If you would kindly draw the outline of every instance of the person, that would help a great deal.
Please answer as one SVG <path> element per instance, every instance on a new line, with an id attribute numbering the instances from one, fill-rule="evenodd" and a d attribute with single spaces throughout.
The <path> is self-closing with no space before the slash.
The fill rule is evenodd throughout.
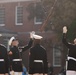
<path id="1" fill-rule="evenodd" d="M 48 75 L 53 75 L 53 67 L 49 62 L 48 65 Z"/>
<path id="2" fill-rule="evenodd" d="M 66 35 L 68 30 L 66 26 L 64 26 L 63 29 L 63 37 L 62 42 L 67 46 L 68 50 L 69 50 L 67 59 L 68 61 L 67 60 L 68 64 L 67 63 L 66 68 L 67 66 L 66 75 L 76 75 L 76 37 L 73 42 L 75 43 L 71 43 L 67 42 L 67 38 Z"/>
<path id="3" fill-rule="evenodd" d="M 28 45 L 25 46 L 21 48 L 18 47 L 19 41 L 17 39 L 13 39 L 11 44 L 10 53 L 9 51 L 10 58 L 12 62 L 11 61 L 12 70 L 14 71 L 14 75 L 22 75 L 23 70 L 22 61 L 21 54 L 20 53 L 25 51 L 29 49 L 32 45 L 33 41 L 32 34 L 30 34 L 30 40 L 28 44 Z"/>
<path id="4" fill-rule="evenodd" d="M 31 75 L 36 74 L 47 74 L 48 70 L 47 59 L 46 49 L 40 44 L 41 40 L 43 37 L 35 34 L 34 36 L 33 34 L 34 41 L 33 46 L 30 50 L 29 57 L 29 73 L 30 75 L 33 74 Z"/>
<path id="5" fill-rule="evenodd" d="M 8 70 L 9 72 L 8 68 L 9 66 L 8 57 L 7 48 L 2 44 L 0 44 L 0 75 L 8 75 Z"/>
<path id="6" fill-rule="evenodd" d="M 26 68 L 23 64 L 23 70 L 22 75 L 28 75 L 28 73 Z"/>
<path id="7" fill-rule="evenodd" d="M 65 66 L 60 70 L 59 75 L 66 75 L 66 71 Z"/>

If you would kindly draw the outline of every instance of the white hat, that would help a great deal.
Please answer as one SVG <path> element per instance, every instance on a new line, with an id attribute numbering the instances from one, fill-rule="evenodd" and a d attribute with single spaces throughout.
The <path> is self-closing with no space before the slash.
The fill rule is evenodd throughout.
<path id="1" fill-rule="evenodd" d="M 8 43 L 8 45 L 11 45 L 12 41 L 16 38 L 15 37 L 11 37 Z"/>
<path id="2" fill-rule="evenodd" d="M 33 38 L 36 39 L 42 39 L 43 37 L 39 35 L 35 35 L 34 33 Z"/>

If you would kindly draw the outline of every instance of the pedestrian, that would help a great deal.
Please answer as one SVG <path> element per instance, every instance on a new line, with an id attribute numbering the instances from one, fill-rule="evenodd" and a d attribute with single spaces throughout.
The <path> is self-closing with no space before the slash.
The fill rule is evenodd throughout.
<path id="1" fill-rule="evenodd" d="M 68 50 L 69 50 L 67 60 L 68 60 L 67 63 L 66 68 L 67 66 L 66 75 L 76 75 L 76 37 L 73 42 L 75 43 L 69 43 L 67 40 L 67 32 L 68 30 L 66 26 L 64 26 L 63 29 L 63 40 L 62 38 L 63 43 L 67 46 Z"/>
<path id="2" fill-rule="evenodd" d="M 4 45 L 0 44 L 0 75 L 8 75 L 8 70 L 9 72 L 8 68 L 9 68 L 8 56 L 7 49 Z"/>
<path id="3" fill-rule="evenodd" d="M 22 75 L 28 75 L 28 73 L 26 68 L 23 64 L 23 71 Z"/>
<path id="4" fill-rule="evenodd" d="M 11 58 L 12 63 L 11 67 L 12 65 L 12 70 L 14 71 L 14 75 L 22 75 L 23 70 L 22 61 L 21 54 L 20 53 L 25 51 L 31 47 L 33 42 L 33 39 L 32 41 L 33 38 L 31 38 L 32 35 L 30 33 L 30 41 L 29 41 L 28 45 L 25 46 L 21 48 L 19 48 L 18 43 L 19 45 L 19 41 L 17 39 L 13 39 L 11 45 L 10 51 L 9 54 Z"/>
<path id="5" fill-rule="evenodd" d="M 49 62 L 48 65 L 48 75 L 53 75 L 53 67 Z"/>
<path id="6" fill-rule="evenodd" d="M 60 70 L 59 75 L 66 75 L 66 71 L 65 66 Z"/>
<path id="7" fill-rule="evenodd" d="M 33 75 L 34 74 L 47 74 L 48 70 L 47 59 L 46 49 L 40 44 L 42 37 L 43 36 L 35 35 L 37 34 L 33 35 L 34 39 L 34 43 L 32 48 L 30 49 L 29 58 L 29 74 Z"/>

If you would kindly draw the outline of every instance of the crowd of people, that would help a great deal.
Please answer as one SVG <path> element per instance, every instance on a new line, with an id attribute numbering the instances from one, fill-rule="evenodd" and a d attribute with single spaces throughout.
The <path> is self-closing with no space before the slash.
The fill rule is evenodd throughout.
<path id="1" fill-rule="evenodd" d="M 4 46 L 0 44 L 0 75 L 21 75 L 25 73 L 25 72 L 22 71 L 24 70 L 21 56 L 21 53 L 29 49 L 30 49 L 29 56 L 29 69 L 28 73 L 31 74 L 38 74 L 36 73 L 43 74 L 47 74 L 48 70 L 47 59 L 46 49 L 40 45 L 40 42 L 43 37 L 35 34 L 35 32 L 31 32 L 30 35 L 30 40 L 28 44 L 22 47 L 17 46 L 19 45 L 19 43 L 18 39 L 17 39 L 13 37 L 9 40 L 9 44 L 10 48 L 8 52 L 7 50 L 8 49 Z"/>
<path id="2" fill-rule="evenodd" d="M 26 51 L 26 50 L 30 49 L 29 54 L 29 68 L 28 73 L 31 75 L 36 74 L 36 75 L 38 74 L 43 75 L 41 74 L 45 75 L 44 74 L 52 75 L 53 73 L 53 67 L 49 66 L 51 67 L 48 67 L 47 56 L 46 49 L 39 43 L 41 43 L 41 39 L 44 37 L 35 34 L 35 32 L 31 32 L 30 35 L 30 40 L 28 44 L 22 47 L 19 47 L 19 43 L 18 39 L 17 39 L 13 37 L 9 40 L 9 46 L 10 48 L 8 52 L 7 49 L 4 45 L 0 44 L 0 75 L 24 75 L 24 74 L 26 75 L 26 72 L 25 73 L 24 70 L 25 68 L 25 72 L 26 71 L 25 67 L 23 68 L 23 65 L 21 56 L 22 52 Z M 63 29 L 63 35 L 62 42 L 67 46 L 68 50 L 68 54 L 67 61 L 68 59 L 66 66 L 67 67 L 64 73 L 64 74 L 69 75 L 76 75 L 76 52 L 75 54 L 76 50 L 76 39 L 74 39 L 74 44 L 67 42 L 67 32 L 68 30 L 66 26 L 64 26 Z"/>

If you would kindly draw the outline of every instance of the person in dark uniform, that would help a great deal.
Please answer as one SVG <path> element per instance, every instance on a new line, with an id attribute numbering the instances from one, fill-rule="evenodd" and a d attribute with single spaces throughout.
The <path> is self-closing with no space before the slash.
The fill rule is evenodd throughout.
<path id="1" fill-rule="evenodd" d="M 66 74 L 67 75 L 76 75 L 76 37 L 74 40 L 74 44 L 67 42 L 66 38 L 67 39 L 66 35 L 67 33 L 67 27 L 65 25 L 63 28 L 63 37 L 62 42 L 66 45 L 69 50 L 67 59 L 68 61 L 66 62 L 68 62 L 66 66 L 67 67 Z"/>
<path id="2" fill-rule="evenodd" d="M 10 70 L 8 70 L 9 66 L 8 56 L 7 49 L 4 45 L 0 44 L 0 75 L 8 75 L 8 71 Z"/>
<path id="3" fill-rule="evenodd" d="M 33 74 L 31 75 L 36 74 L 47 74 L 48 70 L 47 57 L 46 50 L 41 44 L 40 46 L 40 42 L 42 38 L 42 36 L 37 35 L 33 35 L 34 39 L 34 44 L 32 48 L 30 49 L 29 58 L 29 74 Z"/>
<path id="4" fill-rule="evenodd" d="M 12 61 L 12 70 L 14 71 L 14 75 L 22 75 L 23 69 L 22 63 L 22 59 L 20 53 L 21 52 L 23 52 L 30 48 L 32 46 L 32 42 L 33 42 L 32 38 L 31 38 L 28 44 L 29 45 L 24 46 L 24 47 L 19 49 L 18 45 L 19 43 L 17 39 L 12 40 L 11 46 L 9 54 L 11 55 Z"/>
<path id="5" fill-rule="evenodd" d="M 48 65 L 48 75 L 53 75 L 53 67 L 49 62 Z"/>

